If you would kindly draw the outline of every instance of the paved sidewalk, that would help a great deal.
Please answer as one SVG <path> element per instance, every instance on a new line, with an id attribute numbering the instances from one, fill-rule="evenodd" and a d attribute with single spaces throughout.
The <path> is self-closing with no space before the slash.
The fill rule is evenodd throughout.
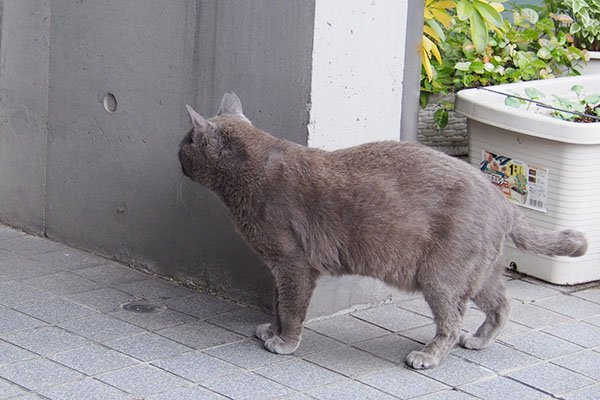
<path id="1" fill-rule="evenodd" d="M 255 325 L 268 321 L 268 316 L 256 310 L 199 293 L 96 256 L 54 242 L 20 233 L 0 225 L 0 399 L 146 399 L 150 400 L 223 399 L 425 399 L 434 400 L 491 399 L 600 399 L 600 283 L 570 288 L 547 285 L 531 279 L 507 275 L 507 284 L 514 301 L 511 321 L 499 340 L 486 350 L 472 351 L 456 348 L 442 366 L 431 371 L 417 372 L 404 367 L 404 357 L 434 335 L 430 311 L 420 296 L 409 296 L 392 304 L 308 323 L 300 349 L 292 356 L 269 354 L 253 336 Z M 465 322 L 465 329 L 475 329 L 484 317 L 478 310 L 470 309 Z M 121 305 L 133 302 L 133 311 L 124 310 Z"/>

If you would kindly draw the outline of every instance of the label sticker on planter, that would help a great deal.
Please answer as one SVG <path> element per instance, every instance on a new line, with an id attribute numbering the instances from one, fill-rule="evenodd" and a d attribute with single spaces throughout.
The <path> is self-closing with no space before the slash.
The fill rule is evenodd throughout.
<path id="1" fill-rule="evenodd" d="M 482 160 L 480 167 L 481 171 L 487 176 L 489 180 L 503 192 L 509 200 L 521 206 L 543 212 L 547 212 L 547 192 L 549 171 L 545 168 L 536 167 L 505 156 L 495 154 L 484 150 Z"/>

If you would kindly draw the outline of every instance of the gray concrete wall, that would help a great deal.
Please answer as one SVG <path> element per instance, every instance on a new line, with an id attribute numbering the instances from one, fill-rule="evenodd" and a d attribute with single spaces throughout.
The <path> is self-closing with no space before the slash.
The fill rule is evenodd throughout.
<path id="1" fill-rule="evenodd" d="M 213 194 L 183 177 L 176 155 L 179 142 L 190 125 L 183 105 L 190 102 L 206 115 L 214 115 L 224 90 L 235 90 L 243 100 L 247 115 L 259 126 L 299 143 L 306 143 L 308 85 L 303 81 L 310 78 L 310 61 L 312 34 L 311 1 L 277 2 L 267 0 L 250 2 L 111 0 L 96 2 L 78 2 L 54 0 L 52 4 L 50 76 L 46 230 L 48 237 L 102 253 L 126 262 L 143 266 L 158 273 L 194 281 L 215 291 L 261 305 L 270 304 L 271 278 L 267 271 L 234 231 L 225 209 Z M 101 102 L 107 93 L 113 93 L 118 104 L 115 112 L 108 113 Z"/>
<path id="2" fill-rule="evenodd" d="M 48 96 L 48 60 L 49 56 L 50 0 L 23 0 L 21 1 L 0 1 L 0 220 L 38 234 L 43 233 L 44 219 L 44 188 L 46 165 L 46 144 Z"/>
<path id="3" fill-rule="evenodd" d="M 306 145 L 311 91 L 315 0 L 280 1 L 276 0 L 231 1 L 205 0 L 109 0 L 87 1 L 57 0 L 0 0 L 0 221 L 167 276 L 255 305 L 270 306 L 273 281 L 268 271 L 234 231 L 224 207 L 212 193 L 183 177 L 176 157 L 178 144 L 190 125 L 184 105 L 190 102 L 204 115 L 214 115 L 223 92 L 233 90 L 241 96 L 247 116 L 262 129 Z M 344 288 L 330 284 L 315 297 L 312 316 L 327 314 L 360 302 L 382 301 L 392 295 L 381 285 L 353 283 Z M 108 113 L 103 100 L 114 95 L 116 110 Z"/>

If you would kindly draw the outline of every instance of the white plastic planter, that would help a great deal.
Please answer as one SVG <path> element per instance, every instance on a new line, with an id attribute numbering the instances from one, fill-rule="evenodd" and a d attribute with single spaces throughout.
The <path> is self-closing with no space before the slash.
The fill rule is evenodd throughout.
<path id="1" fill-rule="evenodd" d="M 517 109 L 504 105 L 505 96 L 478 89 L 469 89 L 458 92 L 455 106 L 457 112 L 466 116 L 468 120 L 470 163 L 478 167 L 485 166 L 489 177 L 503 181 L 505 194 L 521 206 L 530 223 L 544 230 L 577 229 L 586 233 L 589 243 L 588 254 L 578 258 L 533 255 L 516 250 L 510 239 L 505 247 L 506 266 L 526 274 L 557 284 L 576 284 L 600 279 L 600 123 L 578 123 L 559 120 L 548 115 L 549 110 L 532 105 L 528 108 L 524 105 Z M 495 91 L 518 95 L 527 98 L 524 91 L 527 87 L 535 88 L 546 94 L 545 102 L 552 103 L 552 93 L 562 97 L 575 97 L 570 88 L 574 85 L 582 85 L 586 94 L 600 93 L 600 79 L 594 75 L 525 82 L 491 87 Z M 513 187 L 519 185 L 511 175 L 511 170 L 520 170 L 528 182 L 525 194 L 514 194 Z"/>
<path id="2" fill-rule="evenodd" d="M 581 73 L 584 75 L 600 74 L 600 51 L 589 51 L 590 59 L 587 64 L 583 66 Z"/>

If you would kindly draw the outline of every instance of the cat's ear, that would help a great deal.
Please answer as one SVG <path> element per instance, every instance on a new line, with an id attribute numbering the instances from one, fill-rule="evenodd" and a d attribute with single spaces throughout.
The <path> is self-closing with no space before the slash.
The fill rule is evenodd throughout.
<path id="1" fill-rule="evenodd" d="M 186 104 L 186 108 L 190 116 L 192 123 L 193 127 L 192 138 L 192 144 L 198 145 L 203 137 L 214 129 L 214 125 L 208 121 L 199 114 L 190 106 Z"/>
<path id="2" fill-rule="evenodd" d="M 241 102 L 238 96 L 235 93 L 231 92 L 229 93 L 225 93 L 222 99 L 218 115 L 222 115 L 251 122 L 244 116 Z"/>

